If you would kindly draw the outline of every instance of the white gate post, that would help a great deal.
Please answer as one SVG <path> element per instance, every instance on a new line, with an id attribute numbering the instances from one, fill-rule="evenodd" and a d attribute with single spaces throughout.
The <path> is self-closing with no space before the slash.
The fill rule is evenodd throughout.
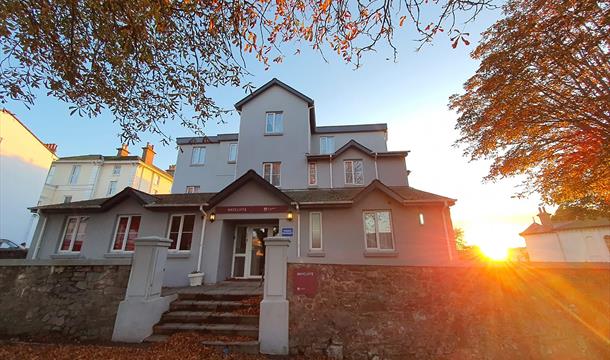
<path id="1" fill-rule="evenodd" d="M 168 248 L 171 243 L 170 239 L 152 236 L 135 239 L 135 249 L 125 299 L 119 304 L 113 332 L 112 340 L 122 342 L 140 342 L 152 334 L 152 327 L 159 321 L 161 316 L 168 308 L 175 296 L 167 297 L 160 297 L 164 274 Z"/>
<path id="2" fill-rule="evenodd" d="M 264 240 L 265 248 L 265 263 L 264 296 L 260 307 L 259 330 L 260 352 L 264 354 L 283 355 L 287 355 L 289 351 L 288 320 L 289 320 L 289 304 L 286 298 L 287 270 L 287 250 L 290 242 L 289 238 L 281 237 L 269 237 Z"/>

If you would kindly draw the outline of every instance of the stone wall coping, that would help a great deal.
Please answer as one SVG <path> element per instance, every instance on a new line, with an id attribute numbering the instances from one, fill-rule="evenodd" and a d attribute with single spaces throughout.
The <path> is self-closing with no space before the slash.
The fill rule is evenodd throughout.
<path id="1" fill-rule="evenodd" d="M 134 241 L 136 248 L 139 246 L 152 246 L 167 247 L 171 246 L 172 240 L 170 239 L 157 236 L 146 236 L 148 237 L 144 237 L 136 238 Z"/>
<path id="2" fill-rule="evenodd" d="M 326 258 L 310 257 L 299 259 L 289 259 L 286 263 L 297 265 L 331 265 L 354 266 L 387 267 L 424 268 L 504 268 L 508 267 L 515 268 L 537 268 L 560 269 L 593 269 L 610 270 L 610 263 L 599 262 L 579 263 L 555 262 L 483 262 L 479 263 L 475 262 L 457 262 L 441 264 L 364 264 L 361 262 L 346 262 L 338 261 Z"/>
<path id="3" fill-rule="evenodd" d="M 276 236 L 274 237 L 268 237 L 264 239 L 264 242 L 265 246 L 289 246 L 290 242 L 290 238 L 284 237 Z"/>
<path id="4" fill-rule="evenodd" d="M 115 265 L 131 265 L 132 259 L 120 258 L 122 259 L 47 259 L 40 259 L 36 260 L 28 259 L 0 259 L 0 267 L 5 266 L 102 266 L 106 265 L 110 266 Z"/>

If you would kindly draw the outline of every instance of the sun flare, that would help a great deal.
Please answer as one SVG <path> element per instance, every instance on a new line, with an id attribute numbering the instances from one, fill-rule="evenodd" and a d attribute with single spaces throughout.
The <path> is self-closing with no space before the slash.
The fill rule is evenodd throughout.
<path id="1" fill-rule="evenodd" d="M 483 254 L 490 259 L 494 261 L 505 261 L 508 257 L 508 247 L 502 244 L 498 243 L 488 243 L 480 245 L 480 249 Z"/>

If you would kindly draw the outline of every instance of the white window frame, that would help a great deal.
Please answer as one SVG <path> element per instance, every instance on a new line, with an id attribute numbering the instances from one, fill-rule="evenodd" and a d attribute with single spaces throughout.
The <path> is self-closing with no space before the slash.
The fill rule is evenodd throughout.
<path id="1" fill-rule="evenodd" d="M 230 163 L 236 163 L 237 159 L 238 145 L 237 143 L 230 143 L 229 146 L 228 158 L 227 162 Z M 233 154 L 233 159 L 232 157 Z"/>
<path id="2" fill-rule="evenodd" d="M 263 178 L 269 182 L 269 183 L 277 187 L 281 187 L 281 162 L 264 162 L 263 165 Z M 265 178 L 265 168 L 266 166 L 270 166 L 269 176 L 269 180 Z M 279 167 L 279 172 L 276 174 L 273 171 L 273 165 L 278 163 Z M 274 175 L 278 175 L 278 184 L 273 184 L 272 181 Z"/>
<path id="3" fill-rule="evenodd" d="M 130 215 L 118 215 L 117 219 L 114 233 L 112 238 L 110 251 L 117 253 L 133 253 L 133 250 L 125 250 L 127 242 L 129 235 L 129 231 L 133 217 L 140 217 L 140 226 L 138 229 L 138 235 L 139 237 L 140 228 L 142 224 L 142 215 L 138 214 L 132 214 Z M 126 230 L 122 240 L 122 249 L 113 249 L 116 241 L 116 237 L 118 233 L 119 225 L 120 227 L 121 218 L 128 218 L 126 226 Z"/>
<path id="4" fill-rule="evenodd" d="M 72 168 L 69 179 L 69 185 L 76 185 L 78 182 L 78 177 L 79 179 L 81 165 L 73 165 Z"/>
<path id="5" fill-rule="evenodd" d="M 318 175 L 317 162 L 315 161 L 311 161 L 307 163 L 308 168 L 307 175 L 308 179 L 307 179 L 309 187 L 310 186 L 317 186 L 318 182 Z M 314 181 L 312 184 L 311 179 L 311 171 L 313 167 L 314 175 Z"/>
<path id="6" fill-rule="evenodd" d="M 265 119 L 265 134 L 270 135 L 279 135 L 283 134 L 284 127 L 283 118 L 283 111 L 270 111 L 266 112 Z M 271 119 L 271 131 L 269 131 L 268 124 Z M 279 123 L 279 129 L 277 128 Z"/>
<path id="7" fill-rule="evenodd" d="M 363 232 L 365 252 L 396 252 L 396 246 L 395 242 L 393 225 L 392 212 L 390 209 L 379 209 L 375 210 L 367 210 L 363 211 L 362 216 Z M 377 213 L 385 212 L 389 213 L 390 229 L 391 238 L 392 242 L 392 249 L 383 249 L 380 247 L 380 243 L 378 225 L 378 218 Z M 373 214 L 375 221 L 375 229 L 376 247 L 368 247 L 366 233 L 367 235 L 366 229 L 365 216 L 368 214 Z"/>
<path id="8" fill-rule="evenodd" d="M 419 224 L 423 226 L 424 224 L 425 226 L 425 217 L 423 211 L 420 211 L 418 215 Z"/>
<path id="9" fill-rule="evenodd" d="M 193 166 L 200 166 L 205 165 L 206 156 L 207 154 L 207 150 L 205 146 L 196 146 L 192 148 L 191 157 L 191 161 L 190 165 Z M 199 151 L 199 155 L 196 160 L 195 155 L 197 149 Z M 203 150 L 203 156 L 200 155 Z"/>
<path id="10" fill-rule="evenodd" d="M 170 239 L 171 229 L 172 223 L 174 217 L 180 217 L 180 224 L 178 234 L 178 238 L 176 241 L 176 249 L 168 248 L 168 251 L 173 252 L 190 253 L 193 245 L 194 239 L 191 240 L 191 249 L 185 250 L 180 250 L 181 241 L 183 233 L 184 220 L 185 216 L 194 216 L 193 228 L 191 232 L 194 235 L 195 227 L 195 223 L 197 218 L 196 214 L 192 213 L 187 213 L 183 214 L 173 214 L 170 216 L 167 234 L 167 239 Z"/>
<path id="11" fill-rule="evenodd" d="M 335 137 L 333 136 L 321 136 L 320 139 L 320 154 L 333 154 L 335 151 Z M 330 144 L 332 144 L 332 150 L 329 145 Z"/>
<path id="12" fill-rule="evenodd" d="M 118 181 L 114 180 L 113 180 L 109 182 L 108 191 L 107 190 L 107 195 L 112 195 L 116 192 L 118 184 Z M 114 188 L 113 186 L 114 183 Z"/>
<path id="13" fill-rule="evenodd" d="M 56 169 L 56 166 L 54 165 L 52 165 L 49 169 L 46 180 L 45 179 L 45 184 L 51 184 L 52 181 L 54 177 Z"/>
<path id="14" fill-rule="evenodd" d="M 323 251 L 324 247 L 323 238 L 322 212 L 310 212 L 309 215 L 309 250 L 312 251 Z M 319 214 L 320 224 L 320 248 L 315 248 L 311 245 L 313 245 L 313 235 L 312 237 L 313 231 L 312 232 L 313 226 L 313 214 Z"/>
<path id="15" fill-rule="evenodd" d="M 198 185 L 187 185 L 185 191 L 185 193 L 199 193 L 200 191 L 200 186 Z M 193 189 L 193 191 L 189 192 L 189 189 Z"/>
<path id="16" fill-rule="evenodd" d="M 160 175 L 156 173 L 153 173 L 153 177 L 152 181 L 153 185 L 157 185 L 156 186 L 160 184 Z"/>
<path id="17" fill-rule="evenodd" d="M 362 159 L 351 159 L 349 160 L 344 160 L 344 183 L 347 185 L 364 185 L 364 163 Z M 361 166 L 362 170 L 362 182 L 357 184 L 356 179 L 356 173 L 354 163 L 359 162 L 363 165 Z M 348 173 L 347 168 L 347 164 L 351 162 L 351 166 L 352 170 L 351 173 L 353 182 L 348 182 L 347 179 L 347 175 Z"/>
<path id="18" fill-rule="evenodd" d="M 80 251 L 73 251 L 73 247 L 82 221 L 86 219 L 87 222 L 89 218 L 88 216 L 68 216 L 65 222 L 64 229 L 61 236 L 58 248 L 58 253 L 80 253 Z M 68 224 L 71 219 L 77 219 L 76 224 L 72 233 L 71 239 L 69 247 L 69 250 L 62 250 L 62 246 L 68 229 Z M 84 244 L 86 237 L 83 241 L 83 245 Z"/>
<path id="19" fill-rule="evenodd" d="M 121 165 L 114 165 L 113 168 L 112 172 L 112 176 L 120 176 L 121 172 Z"/>

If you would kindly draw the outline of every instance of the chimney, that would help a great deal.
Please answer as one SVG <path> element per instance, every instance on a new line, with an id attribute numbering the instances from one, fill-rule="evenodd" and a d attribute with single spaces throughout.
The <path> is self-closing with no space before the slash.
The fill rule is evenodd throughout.
<path id="1" fill-rule="evenodd" d="M 547 213 L 545 208 L 543 207 L 539 207 L 538 210 L 539 210 L 538 217 L 540 219 L 541 223 L 543 226 L 552 227 L 551 215 L 548 213 Z"/>
<path id="2" fill-rule="evenodd" d="M 121 147 L 116 149 L 117 151 L 117 156 L 120 157 L 125 157 L 129 155 L 128 146 L 127 144 L 122 144 Z"/>
<path id="3" fill-rule="evenodd" d="M 174 176 L 175 171 L 176 167 L 175 163 L 174 165 L 170 165 L 168 169 L 165 170 L 167 173 L 173 176 Z"/>
<path id="4" fill-rule="evenodd" d="M 151 145 L 147 142 L 146 146 L 141 149 L 143 149 L 142 158 L 143 162 L 149 165 L 153 164 L 154 155 L 156 154 L 154 151 L 154 145 Z"/>
<path id="5" fill-rule="evenodd" d="M 49 144 L 45 144 L 45 146 L 48 150 L 54 154 L 56 154 L 57 148 L 57 144 L 51 143 L 47 143 Z"/>

